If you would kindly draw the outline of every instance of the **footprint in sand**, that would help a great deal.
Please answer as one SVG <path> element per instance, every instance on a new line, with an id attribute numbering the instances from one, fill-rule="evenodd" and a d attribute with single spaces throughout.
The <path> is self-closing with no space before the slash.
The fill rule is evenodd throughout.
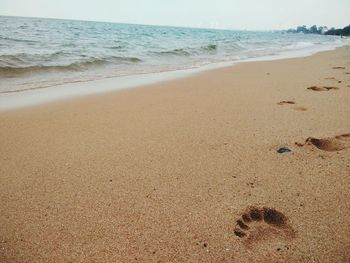
<path id="1" fill-rule="evenodd" d="M 333 137 L 319 139 L 317 138 L 310 137 L 306 139 L 305 143 L 297 143 L 296 141 L 296 145 L 302 147 L 306 145 L 312 145 L 323 151 L 332 151 L 330 152 L 336 151 L 340 151 L 345 149 L 350 148 L 350 133 L 348 134 L 344 134 Z"/>
<path id="2" fill-rule="evenodd" d="M 295 237 L 295 232 L 292 227 L 288 223 L 288 218 L 282 213 L 273 208 L 263 207 L 264 208 L 253 207 L 249 207 L 236 222 L 237 224 L 234 230 L 234 235 L 242 240 L 247 249 L 251 250 L 258 246 L 268 248 L 274 251 L 280 251 L 282 247 L 286 248 L 291 240 Z"/>
<path id="3" fill-rule="evenodd" d="M 332 90 L 336 90 L 340 89 L 338 87 L 326 86 L 312 86 L 307 88 L 308 90 L 319 91 L 327 91 Z"/>
<path id="4" fill-rule="evenodd" d="M 293 101 L 283 101 L 276 103 L 279 105 L 289 105 L 287 104 L 291 105 L 293 105 L 297 104 Z M 303 107 L 297 106 L 292 108 L 295 110 L 298 111 L 307 111 L 307 108 Z"/>
<path id="5" fill-rule="evenodd" d="M 291 104 L 295 104 L 295 102 L 293 101 L 283 101 L 276 103 L 279 105 Z"/>

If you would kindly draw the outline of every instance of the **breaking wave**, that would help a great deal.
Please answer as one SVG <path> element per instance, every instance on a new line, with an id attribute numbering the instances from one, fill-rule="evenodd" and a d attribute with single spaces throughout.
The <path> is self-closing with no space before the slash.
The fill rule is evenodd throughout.
<path id="1" fill-rule="evenodd" d="M 35 64 L 32 62 L 30 63 L 27 58 L 26 60 L 21 56 L 4 55 L 0 57 L 0 76 L 7 77 L 12 77 L 18 75 L 29 73 L 52 72 L 60 72 L 83 71 L 93 67 L 106 65 L 111 64 L 123 64 L 138 63 L 143 61 L 140 58 L 134 57 L 119 57 L 93 58 L 88 59 L 74 62 L 66 64 L 57 65 L 53 64 Z M 50 57 L 54 57 L 60 55 L 58 52 L 57 53 L 51 54 Z"/>

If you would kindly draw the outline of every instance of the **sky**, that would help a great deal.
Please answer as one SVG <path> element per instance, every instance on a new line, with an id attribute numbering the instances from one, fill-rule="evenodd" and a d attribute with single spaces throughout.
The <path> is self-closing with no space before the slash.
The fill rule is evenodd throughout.
<path id="1" fill-rule="evenodd" d="M 299 25 L 323 25 L 342 28 L 350 24 L 350 0 L 0 0 L 0 15 L 42 17 L 85 20 L 113 22 L 142 24 L 213 28 L 251 30 L 266 30 L 294 28 Z"/>

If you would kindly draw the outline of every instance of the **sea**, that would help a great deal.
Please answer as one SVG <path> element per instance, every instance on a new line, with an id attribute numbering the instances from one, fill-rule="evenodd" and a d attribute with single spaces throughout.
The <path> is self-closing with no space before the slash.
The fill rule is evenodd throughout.
<path id="1" fill-rule="evenodd" d="M 36 89 L 42 89 L 69 83 L 85 82 L 109 78 L 192 69 L 199 69 L 206 66 L 224 63 L 234 63 L 239 61 L 256 60 L 266 57 L 282 56 L 289 57 L 297 56 L 301 54 L 311 54 L 321 50 L 327 50 L 350 43 L 348 39 L 343 39 L 334 36 L 295 34 L 278 31 L 266 31 L 262 32 L 171 27 L 84 21 L 63 20 L 39 18 L 10 17 L 0 16 L 0 94 L 26 91 Z"/>

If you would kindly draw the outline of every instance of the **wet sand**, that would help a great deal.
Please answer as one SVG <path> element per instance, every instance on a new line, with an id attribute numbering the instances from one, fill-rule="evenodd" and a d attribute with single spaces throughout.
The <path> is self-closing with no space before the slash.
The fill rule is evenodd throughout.
<path id="1" fill-rule="evenodd" d="M 201 73 L 191 77 L 138 88 L 69 100 L 25 109 L 0 112 L 0 262 L 328 262 L 350 262 L 350 98 L 350 46 L 331 51 L 320 53 L 310 57 L 264 62 L 250 62 L 231 67 Z M 276 153 L 280 147 L 287 147 L 292 152 Z"/>

